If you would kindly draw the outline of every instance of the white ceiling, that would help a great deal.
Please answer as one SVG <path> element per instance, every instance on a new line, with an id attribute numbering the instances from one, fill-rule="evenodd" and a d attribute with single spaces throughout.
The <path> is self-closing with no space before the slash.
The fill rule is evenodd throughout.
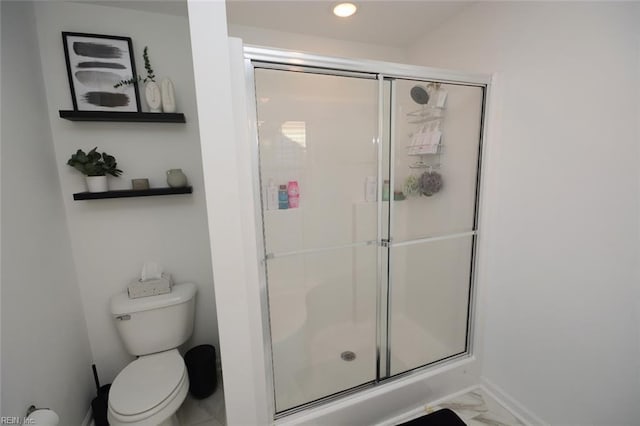
<path id="1" fill-rule="evenodd" d="M 74 0 L 78 3 L 84 3 L 112 7 L 117 7 L 142 11 L 165 14 L 179 16 L 188 16 L 186 0 Z"/>
<path id="2" fill-rule="evenodd" d="M 474 2 L 453 0 L 436 1 L 426 0 L 350 0 L 358 6 L 358 12 L 350 18 L 337 18 L 332 13 L 333 6 L 342 1 L 320 0 L 226 0 L 228 24 L 233 24 L 336 39 L 341 40 L 399 47 L 406 47 Z M 75 0 L 79 2 L 182 16 L 187 16 L 186 0 Z"/>
<path id="3" fill-rule="evenodd" d="M 296 0 L 226 0 L 228 23 L 310 35 L 350 41 L 401 47 L 405 47 L 456 14 L 473 2 L 469 1 L 439 1 L 417 0 L 410 1 L 390 0 L 367 0 L 353 1 L 358 7 L 357 13 L 350 18 L 337 18 L 332 13 L 333 6 L 342 1 Z"/>

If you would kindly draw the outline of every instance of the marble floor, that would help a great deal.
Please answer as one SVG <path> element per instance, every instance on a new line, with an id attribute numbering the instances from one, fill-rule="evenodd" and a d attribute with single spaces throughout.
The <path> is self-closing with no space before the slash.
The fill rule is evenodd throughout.
<path id="1" fill-rule="evenodd" d="M 524 426 L 525 424 L 521 421 L 480 387 L 472 389 L 465 393 L 448 399 L 446 398 L 434 404 L 426 404 L 422 410 L 414 411 L 410 414 L 393 418 L 378 424 L 377 426 L 390 426 L 397 425 L 422 416 L 440 409 L 447 408 L 455 412 L 464 422 L 468 426 Z"/>
<path id="2" fill-rule="evenodd" d="M 180 422 L 181 426 L 226 426 L 226 417 L 224 401 L 224 395 L 222 377 L 218 371 L 218 385 L 214 394 L 207 398 L 200 400 L 195 399 L 189 394 L 183 404 L 177 412 L 177 416 Z"/>
<path id="3" fill-rule="evenodd" d="M 452 410 L 469 426 L 525 426 L 522 422 L 481 388 L 476 388 L 464 394 L 445 401 L 441 402 L 436 405 L 426 405 L 426 412 L 432 412 L 444 408 L 448 408 Z"/>

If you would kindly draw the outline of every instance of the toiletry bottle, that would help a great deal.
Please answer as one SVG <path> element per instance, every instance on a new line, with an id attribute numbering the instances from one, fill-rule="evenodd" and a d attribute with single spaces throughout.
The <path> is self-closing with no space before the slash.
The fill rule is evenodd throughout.
<path id="1" fill-rule="evenodd" d="M 365 183 L 365 202 L 373 202 L 377 201 L 377 185 L 375 176 L 367 176 Z"/>
<path id="2" fill-rule="evenodd" d="M 279 209 L 288 209 L 289 205 L 288 195 L 287 190 L 287 186 L 285 185 L 281 185 L 279 186 L 278 195 L 278 201 Z"/>
<path id="3" fill-rule="evenodd" d="M 382 200 L 385 201 L 389 201 L 390 195 L 390 184 L 389 180 L 384 180 L 383 185 L 382 196 Z"/>
<path id="4" fill-rule="evenodd" d="M 272 179 L 270 179 L 267 188 L 267 210 L 277 210 L 279 206 L 278 188 Z"/>
<path id="5" fill-rule="evenodd" d="M 299 208 L 299 187 L 297 181 L 289 181 L 287 187 L 287 191 L 289 208 Z"/>

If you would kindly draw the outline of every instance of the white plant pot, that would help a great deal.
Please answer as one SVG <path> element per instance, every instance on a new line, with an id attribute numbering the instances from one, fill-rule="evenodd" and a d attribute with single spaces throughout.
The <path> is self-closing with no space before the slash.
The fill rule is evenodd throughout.
<path id="1" fill-rule="evenodd" d="M 87 188 L 88 192 L 107 192 L 108 188 L 107 177 L 105 176 L 86 176 L 86 180 Z"/>

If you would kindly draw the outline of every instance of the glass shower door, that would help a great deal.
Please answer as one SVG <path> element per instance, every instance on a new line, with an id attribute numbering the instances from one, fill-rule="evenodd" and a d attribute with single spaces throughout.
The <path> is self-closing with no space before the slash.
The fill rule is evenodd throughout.
<path id="1" fill-rule="evenodd" d="M 376 380 L 376 310 L 378 275 L 378 203 L 366 195 L 366 182 L 378 174 L 378 80 L 369 78 L 254 68 L 256 94 L 266 271 L 271 338 L 276 413 Z"/>
<path id="2" fill-rule="evenodd" d="M 390 202 L 389 239 L 389 271 L 388 332 L 389 354 L 387 369 L 391 376 L 461 354 L 468 350 L 468 337 L 474 242 L 476 227 L 476 205 L 479 176 L 479 159 L 484 88 L 480 87 L 398 79 L 393 82 L 392 105 L 393 109 L 392 142 L 390 149 L 390 183 L 396 195 Z"/>

